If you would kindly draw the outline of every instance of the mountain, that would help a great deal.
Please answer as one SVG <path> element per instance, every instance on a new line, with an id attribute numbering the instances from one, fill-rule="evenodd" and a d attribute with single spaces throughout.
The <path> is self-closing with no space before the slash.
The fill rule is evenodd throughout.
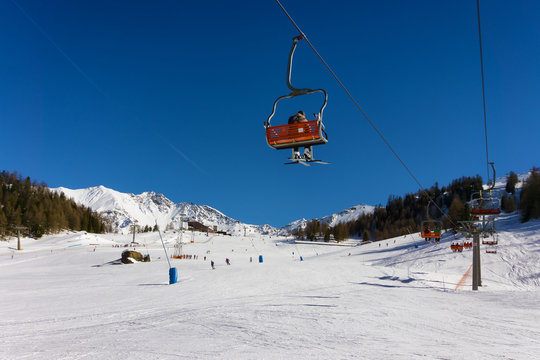
<path id="1" fill-rule="evenodd" d="M 218 230 L 233 234 L 240 235 L 246 233 L 276 234 L 279 230 L 268 225 L 251 225 L 242 223 L 225 215 L 214 208 L 204 205 L 199 205 L 189 202 L 174 203 L 163 195 L 153 192 L 145 192 L 139 195 L 123 193 L 101 186 L 75 190 L 62 187 L 51 189 L 53 191 L 64 193 L 66 197 L 71 198 L 77 203 L 84 205 L 101 214 L 103 218 L 111 224 L 114 230 L 123 233 L 130 232 L 130 227 L 136 220 L 138 225 L 152 227 L 157 223 L 161 229 L 165 229 L 171 222 L 176 229 L 180 225 L 182 214 L 184 214 L 184 221 L 196 221 L 210 227 L 217 226 Z"/>
<path id="2" fill-rule="evenodd" d="M 99 213 L 118 231 L 124 233 L 129 232 L 130 225 L 137 221 L 139 225 L 143 226 L 147 225 L 152 227 L 157 223 L 164 230 L 171 222 L 177 229 L 180 223 L 181 214 L 185 214 L 185 218 L 191 221 L 197 221 L 209 227 L 217 226 L 218 230 L 238 235 L 249 233 L 287 235 L 300 227 L 304 228 L 309 220 L 303 218 L 292 222 L 278 229 L 268 225 L 255 225 L 245 224 L 229 217 L 214 208 L 189 202 L 174 203 L 163 195 L 153 192 L 145 192 L 139 195 L 123 193 L 101 186 L 74 190 L 61 187 L 50 190 L 64 193 L 68 198 L 72 198 L 78 203 L 86 206 Z M 360 204 L 336 213 L 315 219 L 323 223 L 327 223 L 331 226 L 344 222 L 348 222 L 356 219 L 364 213 L 372 213 L 376 207 L 364 204 Z M 494 195 L 500 198 L 504 192 L 507 176 L 497 177 L 494 191 Z M 515 186 L 519 189 L 525 179 L 529 176 L 529 172 L 518 174 L 519 183 Z"/>
<path id="3" fill-rule="evenodd" d="M 83 189 L 70 189 L 62 187 L 50 189 L 55 192 L 64 193 L 66 197 L 71 198 L 77 203 L 86 206 L 99 213 L 107 222 L 111 224 L 114 230 L 123 233 L 128 233 L 131 225 L 137 221 L 137 225 L 153 227 L 156 223 L 164 230 L 171 222 L 177 229 L 181 221 L 181 214 L 185 215 L 185 221 L 196 221 L 210 227 L 217 226 L 218 230 L 241 236 L 245 231 L 249 233 L 286 235 L 299 227 L 305 227 L 308 220 L 304 219 L 296 220 L 278 230 L 270 225 L 255 225 L 245 224 L 229 217 L 214 208 L 204 205 L 198 205 L 191 202 L 174 203 L 163 195 L 151 191 L 142 193 L 138 195 L 119 192 L 102 186 Z M 327 223 L 333 226 L 341 222 L 347 222 L 355 219 L 364 213 L 372 213 L 375 207 L 362 204 L 347 209 L 337 213 L 322 217 L 316 220 Z"/>
<path id="4" fill-rule="evenodd" d="M 334 226 L 339 223 L 347 222 L 355 220 L 360 216 L 365 213 L 372 213 L 376 207 L 370 205 L 360 204 L 344 210 L 334 214 L 315 219 L 322 223 L 327 223 L 331 226 Z M 303 218 L 290 223 L 281 228 L 282 232 L 291 232 L 299 228 L 304 228 L 309 220 Z"/>

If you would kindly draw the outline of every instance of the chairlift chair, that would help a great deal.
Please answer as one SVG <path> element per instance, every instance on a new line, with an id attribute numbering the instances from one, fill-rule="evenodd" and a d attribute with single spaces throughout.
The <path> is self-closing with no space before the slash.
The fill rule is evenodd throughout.
<path id="1" fill-rule="evenodd" d="M 301 163 L 305 165 L 310 162 L 315 162 L 323 164 L 328 164 L 318 160 L 314 160 L 312 146 L 321 145 L 328 143 L 328 137 L 323 124 L 323 112 L 327 104 L 327 92 L 323 89 L 307 89 L 309 88 L 298 89 L 292 86 L 291 81 L 292 64 L 293 56 L 299 40 L 303 39 L 303 34 L 293 38 L 293 43 L 289 54 L 286 83 L 291 93 L 279 97 L 274 101 L 272 112 L 264 124 L 266 135 L 267 144 L 272 148 L 279 150 L 286 149 L 292 149 L 293 154 L 291 158 L 292 162 L 286 164 Z M 277 105 L 281 100 L 294 97 L 313 94 L 321 92 L 324 96 L 324 101 L 318 113 L 314 114 L 314 119 L 306 122 L 282 125 L 271 126 L 271 122 L 276 112 Z M 297 152 L 300 146 L 305 148 L 304 157 L 299 157 Z"/>
<path id="2" fill-rule="evenodd" d="M 473 193 L 471 196 L 471 201 L 469 202 L 472 215 L 498 215 L 501 213 L 500 204 L 500 200 L 492 195 L 492 191 L 488 189 L 487 193 L 481 190 L 481 191 Z"/>
<path id="3" fill-rule="evenodd" d="M 428 243 L 433 238 L 435 242 L 439 242 L 441 237 L 441 228 L 442 224 L 440 221 L 434 220 L 423 220 L 421 226 L 421 237 L 425 239 Z"/>
<path id="4" fill-rule="evenodd" d="M 493 233 L 491 237 L 488 237 L 490 236 L 484 238 L 482 241 L 482 243 L 483 245 L 494 246 L 498 245 L 498 235 L 494 234 Z"/>
<path id="5" fill-rule="evenodd" d="M 491 165 L 493 173 L 493 179 L 489 181 L 489 172 L 488 175 L 488 180 L 489 188 L 486 192 L 482 190 L 478 192 L 471 194 L 471 200 L 469 203 L 472 216 L 487 215 L 499 215 L 501 212 L 500 199 L 493 196 L 493 190 L 495 186 L 496 173 L 495 170 L 494 163 L 490 161 L 489 165 Z"/>
<path id="6" fill-rule="evenodd" d="M 450 247 L 453 252 L 462 252 L 464 247 L 464 245 L 462 243 L 458 242 L 452 242 Z"/>

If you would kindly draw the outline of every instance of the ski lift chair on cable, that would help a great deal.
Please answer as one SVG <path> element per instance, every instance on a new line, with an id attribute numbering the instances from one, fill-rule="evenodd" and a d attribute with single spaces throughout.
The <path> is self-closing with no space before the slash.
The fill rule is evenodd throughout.
<path id="1" fill-rule="evenodd" d="M 290 94 L 281 96 L 276 99 L 274 103 L 272 112 L 264 124 L 266 132 L 266 136 L 267 144 L 271 147 L 278 150 L 287 149 L 292 149 L 292 156 L 288 164 L 300 163 L 307 166 L 312 162 L 323 164 L 328 164 L 319 160 L 314 160 L 312 146 L 321 145 L 328 143 L 328 138 L 323 123 L 323 112 L 327 104 L 327 92 L 323 89 L 297 89 L 291 85 L 291 76 L 293 55 L 297 46 L 298 41 L 302 39 L 303 34 L 293 38 L 293 44 L 289 53 L 287 73 L 287 87 L 291 90 Z M 304 122 L 283 125 L 271 126 L 271 121 L 275 114 L 278 102 L 284 99 L 313 94 L 319 92 L 324 95 L 324 101 L 318 113 L 314 114 L 315 119 Z M 304 147 L 304 155 L 300 156 L 299 151 L 299 147 Z"/>
<path id="2" fill-rule="evenodd" d="M 488 254 L 496 254 L 497 252 L 497 248 L 494 246 L 489 246 L 491 247 L 487 247 L 485 252 Z"/>
<path id="3" fill-rule="evenodd" d="M 460 242 L 452 242 L 450 247 L 453 252 L 462 252 L 464 247 L 464 245 Z"/>
<path id="4" fill-rule="evenodd" d="M 439 242 L 441 238 L 441 232 L 442 222 L 437 220 L 430 219 L 430 214 L 429 210 L 432 200 L 430 200 L 426 208 L 426 212 L 425 219 L 427 220 L 422 221 L 421 226 L 422 231 L 421 232 L 421 237 L 425 239 L 427 243 L 433 238 L 435 242 Z"/>
<path id="5" fill-rule="evenodd" d="M 495 186 L 495 170 L 494 163 L 490 162 L 493 172 L 493 180 L 490 182 L 488 178 L 488 183 L 491 183 L 490 188 L 486 191 L 481 190 L 472 194 L 471 195 L 471 200 L 469 203 L 471 211 L 470 211 L 473 216 L 486 215 L 498 215 L 501 213 L 500 204 L 500 199 L 493 196 L 492 192 Z"/>
<path id="6" fill-rule="evenodd" d="M 425 221 L 422 221 L 421 229 L 422 227 L 421 237 L 425 239 L 428 243 L 433 238 L 435 242 L 439 242 L 441 237 L 441 227 L 442 223 L 440 221 L 432 220 L 424 220 Z"/>
<path id="7" fill-rule="evenodd" d="M 471 196 L 470 206 L 471 210 L 471 214 L 476 215 L 498 215 L 501 213 L 500 204 L 500 199 L 493 197 L 490 189 L 487 193 L 481 190 L 481 191 L 473 193 Z"/>
<path id="8" fill-rule="evenodd" d="M 489 235 L 484 237 L 482 240 L 482 243 L 483 245 L 494 246 L 498 244 L 498 237 L 494 234 L 493 233 L 491 238 L 490 239 Z"/>

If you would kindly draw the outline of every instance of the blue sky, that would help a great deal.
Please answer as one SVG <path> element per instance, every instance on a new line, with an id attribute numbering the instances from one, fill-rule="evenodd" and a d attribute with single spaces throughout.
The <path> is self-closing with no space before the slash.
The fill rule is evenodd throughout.
<path id="1" fill-rule="evenodd" d="M 8 0 L 0 2 L 0 123 L 3 137 L 0 143 L 0 168 L 47 182 L 52 187 L 81 188 L 102 185 L 124 192 L 138 193 L 154 190 L 176 202 L 187 201 L 209 205 L 242 222 L 280 226 L 299 218 L 319 217 L 362 203 L 385 204 L 388 196 L 414 192 L 419 189 L 304 41 L 296 51 L 292 83 L 297 87 L 324 88 L 330 96 L 324 119 L 330 142 L 314 148 L 316 157 L 331 162 L 331 166 L 284 166 L 290 150 L 276 151 L 266 145 L 263 125 L 276 97 L 288 93 L 285 82 L 287 55 L 296 30 L 273 1 L 217 1 L 195 2 L 163 1 L 52 1 Z M 447 184 L 454 178 L 479 174 L 486 179 L 484 130 L 476 10 L 476 1 L 282 1 L 286 8 L 424 187 Z M 539 164 L 540 62 L 540 3 L 533 1 L 481 1 L 490 161 L 495 161 L 498 175 L 525 171 Z M 274 125 L 302 108 L 308 115 L 318 111 L 320 98 L 290 100 L 277 110 Z"/>

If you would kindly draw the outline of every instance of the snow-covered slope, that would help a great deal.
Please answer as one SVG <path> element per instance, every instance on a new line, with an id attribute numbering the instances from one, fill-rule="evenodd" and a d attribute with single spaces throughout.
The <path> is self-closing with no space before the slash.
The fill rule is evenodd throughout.
<path id="1" fill-rule="evenodd" d="M 178 268 L 179 284 L 168 285 L 169 266 L 157 232 L 138 235 L 139 250 L 151 256 L 151 263 L 111 266 L 131 240 L 131 235 L 70 233 L 48 235 L 38 240 L 22 238 L 22 251 L 15 251 L 16 241 L 0 242 L 0 302 L 1 334 L 0 359 L 194 359 L 488 359 L 536 359 L 539 353 L 540 324 L 540 220 L 520 224 L 518 212 L 498 217 L 499 242 L 497 254 L 486 254 L 481 244 L 482 287 L 474 293 L 471 289 L 471 249 L 456 254 L 449 250 L 454 235 L 445 232 L 440 243 L 425 243 L 417 233 L 355 247 L 318 246 L 311 244 L 295 244 L 285 239 L 254 234 L 250 237 L 194 234 L 190 243 L 184 244 L 182 253 L 198 256 L 192 260 L 169 259 L 171 266 Z M 164 236 L 165 246 L 172 255 L 177 234 L 168 231 Z M 210 268 L 210 260 L 215 261 L 215 271 Z M 258 263 L 258 255 L 263 255 L 264 262 Z"/>
<path id="2" fill-rule="evenodd" d="M 251 225 L 242 223 L 225 215 L 214 208 L 189 202 L 174 203 L 163 195 L 152 192 L 145 192 L 139 195 L 123 193 L 101 186 L 74 190 L 62 187 L 50 189 L 64 194 L 78 203 L 88 207 L 99 213 L 112 224 L 114 230 L 124 233 L 129 232 L 130 226 L 137 220 L 137 224 L 143 227 L 147 225 L 151 227 L 157 223 L 162 230 L 171 223 L 178 229 L 181 221 L 182 214 L 184 214 L 184 221 L 196 221 L 210 227 L 217 226 L 218 230 L 234 234 L 254 233 L 265 234 L 275 234 L 278 230 L 268 225 Z"/>

